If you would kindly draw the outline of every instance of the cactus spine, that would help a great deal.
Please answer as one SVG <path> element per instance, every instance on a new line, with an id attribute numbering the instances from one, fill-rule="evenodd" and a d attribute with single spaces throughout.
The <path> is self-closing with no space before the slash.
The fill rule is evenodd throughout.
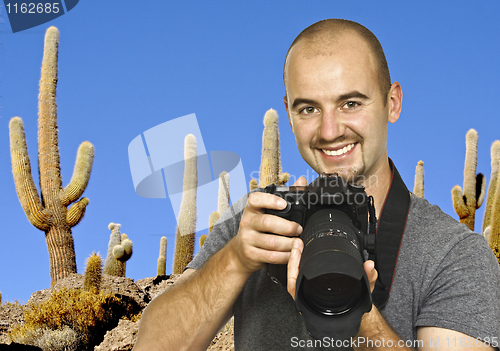
<path id="1" fill-rule="evenodd" d="M 184 177 L 183 192 L 178 222 L 174 255 L 173 274 L 181 274 L 188 263 L 192 260 L 194 251 L 196 224 L 196 202 L 197 180 L 197 149 L 195 136 L 190 134 L 185 137 L 185 146 L 184 150 L 185 162 Z"/>
<path id="2" fill-rule="evenodd" d="M 273 109 L 269 109 L 264 116 L 264 128 L 262 140 L 262 153 L 260 170 L 259 175 L 259 187 L 263 188 L 270 184 L 283 184 L 287 182 L 289 178 L 288 172 L 282 175 L 280 151 L 280 144 L 278 122 L 278 113 Z M 249 187 L 252 188 L 252 182 Z"/>
<path id="3" fill-rule="evenodd" d="M 99 254 L 94 252 L 87 260 L 87 264 L 86 269 L 84 275 L 84 290 L 88 291 L 92 291 L 96 293 L 100 292 L 100 288 L 102 277 L 102 260 Z"/>
<path id="4" fill-rule="evenodd" d="M 160 250 L 159 257 L 157 261 L 157 276 L 162 276 L 166 275 L 166 262 L 167 242 L 167 238 L 164 236 L 162 236 L 160 242 Z"/>
<path id="5" fill-rule="evenodd" d="M 480 173 L 476 175 L 477 157 L 478 134 L 474 129 L 470 129 L 467 133 L 466 138 L 466 155 L 464 171 L 464 177 L 463 192 L 461 187 L 457 185 L 452 189 L 452 199 L 455 210 L 459 217 L 461 223 L 465 223 L 474 232 L 475 216 L 475 212 L 481 205 L 483 201 L 485 192 L 485 185 L 484 176 Z"/>
<path id="6" fill-rule="evenodd" d="M 114 276 L 125 277 L 126 265 L 126 261 L 131 257 L 133 250 L 133 243 L 128 238 L 127 234 L 121 234 L 119 230 L 122 225 L 111 222 L 108 227 L 112 232 L 110 236 L 110 240 L 108 246 L 108 250 L 103 273 Z"/>
<path id="7" fill-rule="evenodd" d="M 52 283 L 77 271 L 73 238 L 71 228 L 80 222 L 83 217 L 88 201 L 86 197 L 77 201 L 83 193 L 88 183 L 94 156 L 94 147 L 88 142 L 83 142 L 78 149 L 74 171 L 69 184 L 63 190 L 60 168 L 58 141 L 56 92 L 57 80 L 57 67 L 59 36 L 57 28 L 51 27 L 46 31 L 40 83 L 39 110 L 38 153 L 41 196 L 41 201 L 32 177 L 23 124 L 22 120 L 18 117 L 12 118 L 9 125 L 12 166 L 16 190 L 22 207 L 26 214 L 29 221 L 37 228 L 45 232 L 46 240 L 49 254 L 51 279 Z M 66 207 L 74 203 L 69 209 Z"/>
<path id="8" fill-rule="evenodd" d="M 496 200 L 496 206 L 500 206 L 500 201 L 495 197 L 496 189 L 500 184 L 499 178 L 500 164 L 500 140 L 497 140 L 492 144 L 491 149 L 491 175 L 489 184 L 485 211 L 483 221 L 483 233 L 490 224 L 492 213 L 496 210 L 498 210 L 493 207 Z"/>
<path id="9" fill-rule="evenodd" d="M 417 165 L 416 168 L 414 184 L 414 188 L 413 193 L 417 196 L 421 198 L 424 198 L 424 172 L 423 161 L 420 160 Z"/>

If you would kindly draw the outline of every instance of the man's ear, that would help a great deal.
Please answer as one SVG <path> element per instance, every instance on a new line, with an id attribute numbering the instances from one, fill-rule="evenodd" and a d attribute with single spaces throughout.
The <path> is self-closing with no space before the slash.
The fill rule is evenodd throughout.
<path id="1" fill-rule="evenodd" d="M 292 132 L 294 132 L 293 126 L 290 115 L 288 107 L 287 97 L 285 94 L 284 98 L 283 98 L 286 110 L 289 122 Z"/>
<path id="2" fill-rule="evenodd" d="M 391 123 L 395 123 L 399 118 L 401 112 L 403 95 L 401 86 L 399 82 L 394 82 L 391 87 L 388 96 L 388 102 L 387 100 L 389 111 L 389 117 L 388 121 Z"/>

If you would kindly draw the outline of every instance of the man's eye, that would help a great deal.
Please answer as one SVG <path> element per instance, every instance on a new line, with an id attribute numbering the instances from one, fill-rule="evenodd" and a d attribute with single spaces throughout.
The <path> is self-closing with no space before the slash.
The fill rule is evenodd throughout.
<path id="1" fill-rule="evenodd" d="M 311 114 L 317 111 L 316 108 L 312 107 L 313 106 L 309 106 L 304 108 L 299 112 L 301 112 L 305 114 Z"/>
<path id="2" fill-rule="evenodd" d="M 353 109 L 358 106 L 359 106 L 359 103 L 354 101 L 349 101 L 344 104 L 345 109 L 346 108 L 349 109 Z"/>

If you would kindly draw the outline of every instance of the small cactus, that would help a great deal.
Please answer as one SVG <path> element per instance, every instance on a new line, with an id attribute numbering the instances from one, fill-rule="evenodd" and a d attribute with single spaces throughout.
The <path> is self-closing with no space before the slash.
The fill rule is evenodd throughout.
<path id="1" fill-rule="evenodd" d="M 173 274 L 181 274 L 186 266 L 193 258 L 195 242 L 196 220 L 196 204 L 197 184 L 198 180 L 197 175 L 197 151 L 196 140 L 193 134 L 188 134 L 185 139 L 184 153 L 185 161 L 183 191 L 176 235 L 176 240 L 174 253 Z"/>
<path id="2" fill-rule="evenodd" d="M 96 293 L 100 292 L 100 286 L 102 278 L 102 260 L 99 254 L 94 252 L 87 260 L 86 264 L 87 263 L 84 275 L 84 290 L 88 291 L 92 291 Z"/>
<path id="3" fill-rule="evenodd" d="M 215 224 L 220 217 L 220 216 L 219 212 L 215 212 L 215 211 L 210 215 L 209 222 L 209 233 L 211 232 Z"/>
<path id="4" fill-rule="evenodd" d="M 166 262 L 167 242 L 167 238 L 164 236 L 162 236 L 160 242 L 160 250 L 159 257 L 157 261 L 157 276 L 162 276 L 166 275 Z"/>
<path id="5" fill-rule="evenodd" d="M 258 188 L 258 181 L 255 179 L 251 179 L 251 182 L 250 180 L 249 185 L 250 191 L 252 191 Z"/>
<path id="6" fill-rule="evenodd" d="M 204 235 L 200 236 L 199 242 L 200 244 L 200 248 L 202 247 L 207 237 L 207 235 L 206 234 L 202 234 Z"/>
<path id="7" fill-rule="evenodd" d="M 474 129 L 470 129 L 467 133 L 466 138 L 466 155 L 464 171 L 464 180 L 463 189 L 457 185 L 452 189 L 452 197 L 454 208 L 460 219 L 460 223 L 464 223 L 468 226 L 470 230 L 474 231 L 475 219 L 475 212 L 481 205 L 484 199 L 485 191 L 485 183 L 483 174 L 479 173 L 476 176 L 478 135 Z"/>
<path id="8" fill-rule="evenodd" d="M 126 261 L 131 257 L 133 249 L 132 241 L 129 240 L 126 234 L 121 234 L 119 230 L 121 226 L 120 224 L 116 224 L 112 222 L 107 226 L 112 232 L 110 236 L 110 240 L 108 246 L 108 250 L 103 273 L 110 275 L 124 277 L 126 268 Z"/>
<path id="9" fill-rule="evenodd" d="M 420 160 L 417 165 L 416 168 L 415 176 L 414 187 L 413 193 L 417 196 L 421 198 L 424 198 L 424 168 L 423 166 L 424 162 Z"/>

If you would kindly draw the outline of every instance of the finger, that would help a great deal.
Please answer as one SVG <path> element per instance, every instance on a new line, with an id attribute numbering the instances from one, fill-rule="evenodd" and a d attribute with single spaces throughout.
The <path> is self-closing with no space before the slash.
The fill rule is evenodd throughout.
<path id="1" fill-rule="evenodd" d="M 271 194 L 259 192 L 255 192 L 248 195 L 247 205 L 245 209 L 256 213 L 260 213 L 264 212 L 264 209 L 269 209 L 280 210 L 285 209 L 288 203 L 284 199 L 279 196 Z"/>
<path id="2" fill-rule="evenodd" d="M 302 176 L 300 177 L 296 180 L 292 186 L 307 186 L 307 181 L 305 177 Z"/>
<path id="3" fill-rule="evenodd" d="M 270 214 L 258 214 L 260 215 L 250 216 L 242 218 L 243 226 L 258 232 L 278 234 L 278 235 L 291 237 L 301 235 L 303 228 L 298 223 L 291 221 L 276 215 Z"/>
<path id="4" fill-rule="evenodd" d="M 295 293 L 297 277 L 299 272 L 299 266 L 301 255 L 302 247 L 303 245 L 302 240 L 298 239 L 299 240 L 294 240 L 293 246 L 290 257 L 287 267 L 287 290 L 294 300 L 295 298 Z"/>
<path id="5" fill-rule="evenodd" d="M 364 264 L 364 268 L 368 278 L 370 285 L 370 289 L 372 293 L 377 279 L 378 277 L 378 273 L 375 268 L 375 263 L 371 260 L 366 260 Z"/>

